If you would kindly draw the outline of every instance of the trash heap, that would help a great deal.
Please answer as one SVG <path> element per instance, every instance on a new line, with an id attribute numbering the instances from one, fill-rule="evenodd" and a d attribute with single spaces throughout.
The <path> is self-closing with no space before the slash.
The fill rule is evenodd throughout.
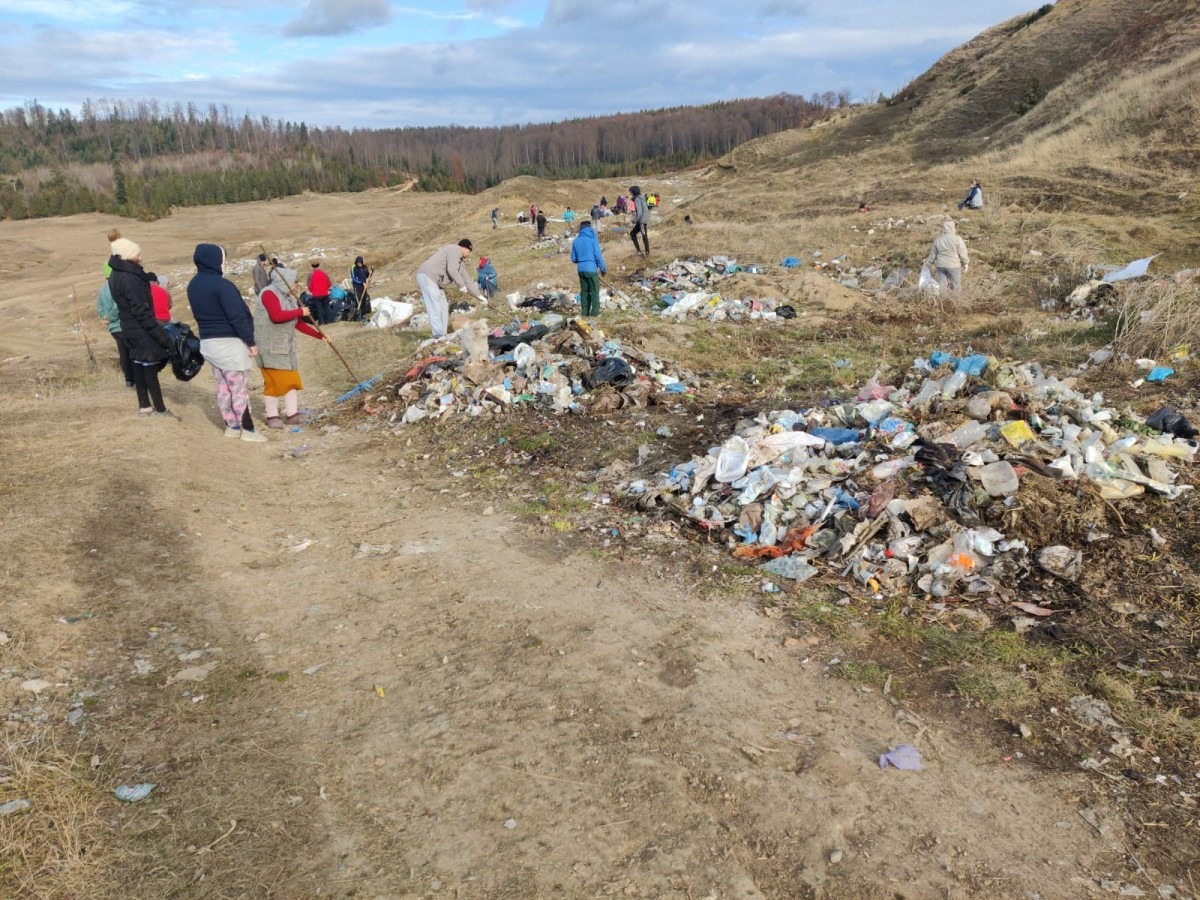
<path id="1" fill-rule="evenodd" d="M 1099 503 L 1153 494 L 1173 500 L 1193 486 L 1180 483 L 1175 469 L 1195 459 L 1195 429 L 1168 407 L 1143 420 L 1105 406 L 1102 395 L 1086 396 L 1074 389 L 1074 379 L 1049 375 L 1036 363 L 999 363 L 978 354 L 959 359 L 937 352 L 929 359 L 918 359 L 902 385 L 890 386 L 871 378 L 850 402 L 804 410 L 777 410 L 743 422 L 724 443 L 653 478 L 628 482 L 618 488 L 647 509 L 665 506 L 731 544 L 735 557 L 760 561 L 764 577 L 802 582 L 824 570 L 866 585 L 874 592 L 915 590 L 935 600 L 973 595 L 1006 601 L 1035 617 L 1055 611 L 1020 600 L 1015 588 L 1034 565 L 1062 579 L 1075 580 L 1081 574 L 1082 550 L 1064 546 L 1029 546 L 1021 534 L 1004 534 L 998 526 L 1015 520 L 1023 491 L 1055 492 L 1061 488 L 1095 494 Z M 772 580 L 763 589 L 779 590 Z"/>
<path id="2" fill-rule="evenodd" d="M 735 258 L 717 255 L 702 261 L 695 258 L 674 261 L 668 265 L 632 282 L 633 287 L 651 295 L 664 306 L 658 312 L 667 319 L 702 318 L 712 321 L 738 321 L 753 320 L 771 321 L 794 318 L 796 310 L 784 301 L 771 298 L 744 298 L 724 297 L 714 289 L 717 284 L 738 273 L 761 274 L 765 268 L 762 264 L 739 264 Z M 617 305 L 633 302 L 618 291 L 615 298 Z"/>
<path id="3" fill-rule="evenodd" d="M 425 419 L 502 413 L 519 406 L 531 406 L 557 414 L 586 411 L 605 413 L 628 407 L 644 407 L 666 394 L 683 394 L 695 387 L 696 379 L 673 363 L 606 337 L 584 321 L 550 314 L 533 321 L 515 320 L 502 328 L 489 329 L 487 321 L 477 320 L 445 338 L 428 341 L 421 345 L 422 357 L 397 379 L 374 391 L 366 403 L 371 412 L 398 427 Z"/>
<path id="4" fill-rule="evenodd" d="M 668 304 L 660 313 L 661 317 L 679 319 L 690 318 L 703 318 L 713 322 L 726 321 L 737 322 L 749 320 L 772 321 L 795 318 L 797 314 L 793 306 L 777 299 L 746 297 L 741 299 L 722 296 L 718 293 L 690 292 L 664 295 L 663 300 Z"/>

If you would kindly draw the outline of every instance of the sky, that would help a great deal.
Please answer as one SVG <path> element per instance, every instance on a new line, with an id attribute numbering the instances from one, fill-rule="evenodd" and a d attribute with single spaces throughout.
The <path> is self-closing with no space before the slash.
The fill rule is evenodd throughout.
<path id="1" fill-rule="evenodd" d="M 78 111 L 84 100 L 115 100 L 228 105 L 238 119 L 245 113 L 320 126 L 393 127 L 454 124 L 472 126 L 533 123 L 749 97 L 848 91 L 855 100 L 893 92 L 927 69 L 941 55 L 992 25 L 1041 6 L 1040 0 L 570 0 L 305 0 L 293 3 L 229 0 L 0 0 L 0 109 L 32 103 Z"/>

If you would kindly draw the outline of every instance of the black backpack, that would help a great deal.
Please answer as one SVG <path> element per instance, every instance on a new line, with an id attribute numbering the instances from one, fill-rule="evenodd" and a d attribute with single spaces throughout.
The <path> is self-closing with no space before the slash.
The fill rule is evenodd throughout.
<path id="1" fill-rule="evenodd" d="M 181 381 L 189 381 L 195 377 L 204 366 L 205 361 L 200 351 L 200 341 L 187 324 L 180 322 L 169 322 L 164 327 L 171 341 L 170 354 L 170 363 L 174 376 Z"/>

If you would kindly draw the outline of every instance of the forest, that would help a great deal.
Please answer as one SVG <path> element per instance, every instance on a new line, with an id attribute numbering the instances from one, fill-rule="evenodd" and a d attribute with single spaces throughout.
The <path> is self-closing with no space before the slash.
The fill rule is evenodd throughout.
<path id="1" fill-rule="evenodd" d="M 478 192 L 519 174 L 555 178 L 595 178 L 683 168 L 716 159 L 749 139 L 805 125 L 850 102 L 847 94 L 828 92 L 806 98 L 790 94 L 548 123 L 489 127 L 440 126 L 350 130 L 234 114 L 229 105 L 161 104 L 157 101 L 85 101 L 78 112 L 30 103 L 0 112 L 0 218 L 18 219 L 100 211 L 151 219 L 168 214 L 172 207 L 254 201 L 309 191 L 341 192 L 412 183 L 414 190 Z"/>

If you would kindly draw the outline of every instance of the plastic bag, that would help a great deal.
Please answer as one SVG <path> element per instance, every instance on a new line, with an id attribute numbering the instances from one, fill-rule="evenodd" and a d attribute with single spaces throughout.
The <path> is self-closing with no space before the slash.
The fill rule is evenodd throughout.
<path id="1" fill-rule="evenodd" d="M 196 376 L 206 363 L 200 351 L 200 341 L 187 324 L 180 322 L 170 322 L 163 326 L 171 342 L 169 359 L 173 374 L 179 381 L 189 381 Z"/>
<path id="2" fill-rule="evenodd" d="M 717 460 L 714 477 L 719 482 L 728 484 L 741 479 L 746 473 L 749 455 L 749 448 L 745 440 L 739 436 L 735 435 L 726 441 L 722 447 Z"/>
<path id="3" fill-rule="evenodd" d="M 1186 439 L 1196 438 L 1200 434 L 1189 420 L 1168 406 L 1164 406 L 1147 418 L 1146 425 L 1163 433 Z"/>
<path id="4" fill-rule="evenodd" d="M 605 384 L 611 384 L 618 388 L 631 384 L 635 376 L 632 368 L 627 361 L 619 357 L 606 357 L 585 377 L 588 387 L 594 387 Z"/>
<path id="5" fill-rule="evenodd" d="M 940 291 L 940 285 L 931 273 L 928 265 L 924 265 L 921 270 L 919 277 L 918 290 L 922 292 L 928 291 L 935 292 Z"/>

